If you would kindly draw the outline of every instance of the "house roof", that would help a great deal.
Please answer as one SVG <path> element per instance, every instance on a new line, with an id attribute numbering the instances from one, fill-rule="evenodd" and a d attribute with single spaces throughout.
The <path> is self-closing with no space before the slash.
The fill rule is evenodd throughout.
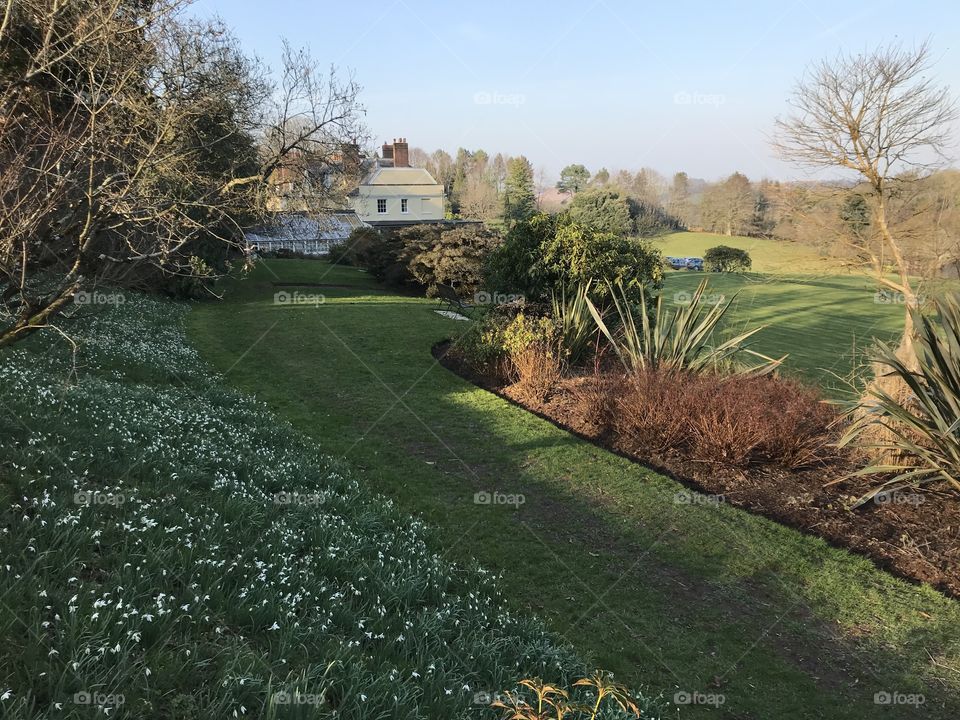
<path id="1" fill-rule="evenodd" d="M 274 244 L 278 242 L 300 242 L 312 240 L 341 241 L 348 238 L 352 230 L 364 224 L 354 211 L 334 211 L 312 218 L 308 218 L 302 215 L 295 214 L 279 215 L 271 226 L 245 233 L 246 241 L 251 244 Z"/>
<path id="2" fill-rule="evenodd" d="M 393 167 L 377 166 L 365 180 L 360 184 L 381 186 L 388 185 L 434 185 L 438 184 L 427 170 L 421 168 L 407 167 Z"/>

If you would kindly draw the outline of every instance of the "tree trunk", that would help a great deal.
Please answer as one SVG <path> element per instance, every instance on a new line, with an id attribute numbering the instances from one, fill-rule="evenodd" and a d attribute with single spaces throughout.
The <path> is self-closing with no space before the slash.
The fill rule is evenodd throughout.
<path id="1" fill-rule="evenodd" d="M 880 281 L 900 293 L 904 303 L 904 327 L 899 343 L 895 352 L 896 356 L 910 372 L 918 372 L 919 366 L 915 351 L 915 325 L 912 312 L 919 306 L 918 298 L 912 289 L 907 265 L 901 249 L 892 235 L 887 223 L 883 193 L 882 188 L 878 193 L 877 220 L 884 248 L 888 247 L 897 267 L 898 284 L 884 279 L 882 262 L 879 269 Z M 911 392 L 908 385 L 898 376 L 890 375 L 890 367 L 875 363 L 873 369 L 873 378 L 865 389 L 857 415 L 869 412 L 876 402 L 876 394 L 881 391 L 895 400 L 899 405 L 909 404 Z M 863 437 L 872 443 L 891 445 L 896 436 L 891 430 L 875 424 Z M 885 451 L 877 450 L 873 451 L 882 462 L 899 466 L 907 461 L 903 454 L 891 448 Z"/>

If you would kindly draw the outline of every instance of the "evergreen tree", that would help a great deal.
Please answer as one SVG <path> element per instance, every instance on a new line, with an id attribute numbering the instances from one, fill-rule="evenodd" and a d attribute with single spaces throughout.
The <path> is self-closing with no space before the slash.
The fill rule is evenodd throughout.
<path id="1" fill-rule="evenodd" d="M 525 156 L 521 156 L 509 159 L 506 166 L 506 176 L 504 194 L 504 220 L 509 223 L 527 220 L 535 213 L 534 175 L 532 166 Z"/>

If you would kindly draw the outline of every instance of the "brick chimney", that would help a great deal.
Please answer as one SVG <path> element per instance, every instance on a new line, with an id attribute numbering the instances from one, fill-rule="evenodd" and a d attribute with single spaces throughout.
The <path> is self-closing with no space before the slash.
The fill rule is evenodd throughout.
<path id="1" fill-rule="evenodd" d="M 392 151 L 395 167 L 409 167 L 409 155 L 408 144 L 406 138 L 394 139 Z"/>
<path id="2" fill-rule="evenodd" d="M 384 143 L 382 147 L 382 160 L 387 161 L 382 164 L 386 165 L 392 165 L 394 160 L 394 146 L 390 144 Z"/>

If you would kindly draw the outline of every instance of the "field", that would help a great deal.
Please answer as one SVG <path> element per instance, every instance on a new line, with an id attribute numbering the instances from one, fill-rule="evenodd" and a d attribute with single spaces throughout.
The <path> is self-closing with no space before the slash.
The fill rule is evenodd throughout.
<path id="1" fill-rule="evenodd" d="M 702 257 L 708 248 L 723 245 L 745 249 L 750 253 L 753 264 L 751 269 L 756 272 L 790 274 L 804 273 L 821 274 L 842 274 L 850 271 L 837 259 L 819 255 L 815 248 L 792 242 L 740 236 L 729 236 L 700 232 L 679 232 L 669 234 L 654 241 L 654 246 L 659 249 L 667 256 L 689 256 Z"/>
<path id="2" fill-rule="evenodd" d="M 271 261 L 226 288 L 226 302 L 197 306 L 189 319 L 192 340 L 233 385 L 252 394 L 363 476 L 364 482 L 437 528 L 447 557 L 502 573 L 505 595 L 517 610 L 534 611 L 595 665 L 614 670 L 621 679 L 682 703 L 694 694 L 722 696 L 722 705 L 679 705 L 680 717 L 874 718 L 916 716 L 915 706 L 877 706 L 886 693 L 923 694 L 925 717 L 955 717 L 960 710 L 960 681 L 956 672 L 960 649 L 956 633 L 960 606 L 933 591 L 897 580 L 860 558 L 772 522 L 725 505 L 691 502 L 682 485 L 583 441 L 444 370 L 429 354 L 434 342 L 463 333 L 465 324 L 437 316 L 433 301 L 396 295 L 376 288 L 362 272 L 317 261 Z M 801 315 L 812 333 L 830 317 L 809 311 Z M 795 306 L 815 305 L 823 289 L 812 286 L 809 299 L 794 297 Z M 301 302 L 276 302 L 276 282 L 283 282 L 287 300 L 297 291 Z M 806 360 L 814 372 L 832 350 Z M 838 352 L 850 342 L 837 334 Z M 845 296 L 838 287 L 837 304 L 856 295 Z"/>
<path id="3" fill-rule="evenodd" d="M 810 381 L 817 382 L 837 396 L 844 397 L 856 392 L 867 366 L 866 352 L 876 340 L 894 341 L 902 329 L 904 306 L 877 301 L 876 284 L 861 276 L 841 276 L 734 274 L 676 272 L 667 274 L 665 282 L 665 302 L 680 302 L 705 278 L 708 282 L 707 294 L 717 301 L 732 300 L 729 328 L 737 331 L 762 325 L 767 326 L 752 339 L 754 350 L 778 358 L 788 354 L 784 371 L 798 374 Z"/>

